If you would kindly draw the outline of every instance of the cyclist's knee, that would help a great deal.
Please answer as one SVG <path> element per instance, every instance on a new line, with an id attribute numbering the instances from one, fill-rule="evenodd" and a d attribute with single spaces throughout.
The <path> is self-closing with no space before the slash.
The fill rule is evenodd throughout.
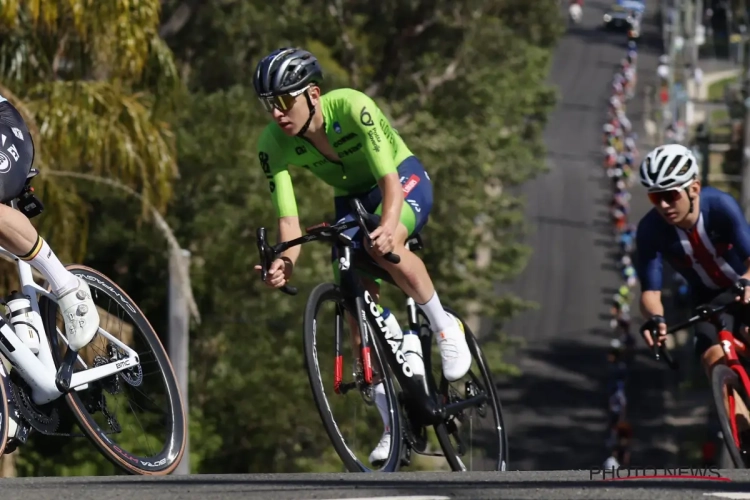
<path id="1" fill-rule="evenodd" d="M 706 349 L 701 355 L 701 359 L 706 375 L 710 377 L 712 368 L 718 364 L 725 362 L 724 361 L 724 357 L 722 349 L 720 345 L 714 344 Z"/>

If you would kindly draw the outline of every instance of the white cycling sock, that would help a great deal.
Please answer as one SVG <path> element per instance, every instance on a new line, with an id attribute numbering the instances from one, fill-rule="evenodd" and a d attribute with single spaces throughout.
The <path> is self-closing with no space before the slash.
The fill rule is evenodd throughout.
<path id="1" fill-rule="evenodd" d="M 453 321 L 446 313 L 443 308 L 436 292 L 435 292 L 431 299 L 426 304 L 419 304 L 419 306 L 428 318 L 430 322 L 431 329 L 435 332 L 441 332 L 448 328 L 452 325 Z"/>
<path id="2" fill-rule="evenodd" d="M 384 424 L 385 433 L 390 431 L 390 414 L 388 406 L 387 399 L 383 382 L 380 382 L 373 387 L 373 397 L 375 404 L 380 414 Z"/>
<path id="3" fill-rule="evenodd" d="M 66 269 L 51 249 L 44 239 L 38 236 L 36 242 L 29 253 L 18 257 L 22 260 L 26 261 L 41 273 L 49 283 L 55 295 L 59 297 L 77 288 L 78 286 L 78 278 Z"/>

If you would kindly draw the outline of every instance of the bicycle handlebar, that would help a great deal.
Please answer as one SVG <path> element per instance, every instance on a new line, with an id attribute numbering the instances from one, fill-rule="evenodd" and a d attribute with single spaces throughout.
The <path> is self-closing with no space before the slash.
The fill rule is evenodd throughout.
<path id="1" fill-rule="evenodd" d="M 268 268 L 275 259 L 277 255 L 272 246 L 268 245 L 266 238 L 266 230 L 263 226 L 257 229 L 256 234 L 257 246 L 260 254 L 261 276 L 261 280 L 264 281 L 267 279 Z M 279 289 L 285 293 L 293 296 L 298 293 L 298 288 L 287 285 L 285 285 Z"/>
<path id="2" fill-rule="evenodd" d="M 677 331 L 690 327 L 697 323 L 704 321 L 715 322 L 718 315 L 728 308 L 732 304 L 736 303 L 736 297 L 744 292 L 744 287 L 738 284 L 735 284 L 717 297 L 711 303 L 698 306 L 693 310 L 693 316 L 687 320 L 668 329 L 667 335 L 673 334 Z M 664 356 L 664 361 L 674 370 L 679 369 L 679 365 L 672 357 L 663 344 L 657 347 L 655 342 L 652 348 L 654 352 L 654 356 L 657 361 L 660 360 L 660 354 Z M 650 331 L 653 340 L 657 337 L 659 333 L 652 328 Z"/>
<path id="3" fill-rule="evenodd" d="M 364 238 L 370 241 L 370 232 L 379 226 L 381 217 L 367 212 L 359 199 L 353 198 L 350 203 L 355 213 L 355 219 L 351 221 L 345 221 L 331 226 L 325 222 L 305 229 L 307 234 L 295 239 L 272 246 L 268 244 L 266 228 L 261 227 L 256 230 L 256 240 L 261 262 L 261 280 L 266 281 L 268 269 L 273 261 L 282 253 L 292 247 L 317 240 L 332 241 L 338 240 L 351 245 L 351 241 L 347 239 L 343 240 L 339 237 L 344 231 L 358 226 L 364 232 Z M 397 265 L 401 260 L 399 256 L 391 252 L 384 255 L 385 259 Z M 289 295 L 295 295 L 299 292 L 296 287 L 285 285 L 279 289 Z"/>

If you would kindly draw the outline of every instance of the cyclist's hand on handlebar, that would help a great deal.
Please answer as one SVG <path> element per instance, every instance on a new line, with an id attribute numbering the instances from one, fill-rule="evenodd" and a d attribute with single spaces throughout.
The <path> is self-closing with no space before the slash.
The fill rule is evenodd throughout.
<path id="1" fill-rule="evenodd" d="M 398 222 L 395 224 L 383 224 L 381 220 L 381 225 L 372 232 L 370 233 L 370 237 L 372 244 L 371 248 L 374 250 L 377 255 L 382 256 L 391 252 L 395 249 L 394 242 L 394 237 Z"/>
<path id="2" fill-rule="evenodd" d="M 276 288 L 280 288 L 287 284 L 292 275 L 293 265 L 289 259 L 278 258 L 274 260 L 268 270 L 265 282 L 269 287 Z M 254 269 L 260 272 L 262 268 L 260 265 L 256 265 Z"/>
<path id="3" fill-rule="evenodd" d="M 738 295 L 736 300 L 741 301 L 746 304 L 750 304 L 750 280 L 744 278 L 740 278 L 737 282 L 738 289 L 743 288 L 743 293 Z"/>
<path id="4" fill-rule="evenodd" d="M 651 331 L 655 328 L 658 333 L 656 341 L 658 346 L 661 346 L 666 339 L 667 335 L 667 324 L 662 316 L 653 316 L 650 320 L 645 323 L 641 329 L 641 333 L 647 345 L 650 347 L 654 347 L 654 340 L 652 337 Z"/>

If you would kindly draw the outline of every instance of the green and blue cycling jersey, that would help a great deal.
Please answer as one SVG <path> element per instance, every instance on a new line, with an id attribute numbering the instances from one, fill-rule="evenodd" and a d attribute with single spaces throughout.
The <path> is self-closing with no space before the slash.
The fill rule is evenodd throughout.
<path id="1" fill-rule="evenodd" d="M 294 166 L 307 169 L 324 182 L 334 188 L 336 219 L 341 220 L 351 216 L 348 199 L 355 196 L 361 200 L 368 211 L 380 214 L 382 198 L 377 182 L 390 173 L 399 173 L 405 199 L 400 219 L 411 235 L 418 232 L 426 223 L 432 204 L 432 188 L 429 176 L 377 105 L 368 95 L 353 89 L 338 89 L 321 96 L 321 107 L 326 135 L 341 162 L 330 161 L 305 138 L 287 136 L 275 122 L 270 123 L 261 135 L 258 146 L 258 157 L 269 184 L 272 201 L 278 217 L 298 216 L 297 204 L 289 167 Z M 354 239 L 358 231 L 355 227 L 349 236 Z"/>

